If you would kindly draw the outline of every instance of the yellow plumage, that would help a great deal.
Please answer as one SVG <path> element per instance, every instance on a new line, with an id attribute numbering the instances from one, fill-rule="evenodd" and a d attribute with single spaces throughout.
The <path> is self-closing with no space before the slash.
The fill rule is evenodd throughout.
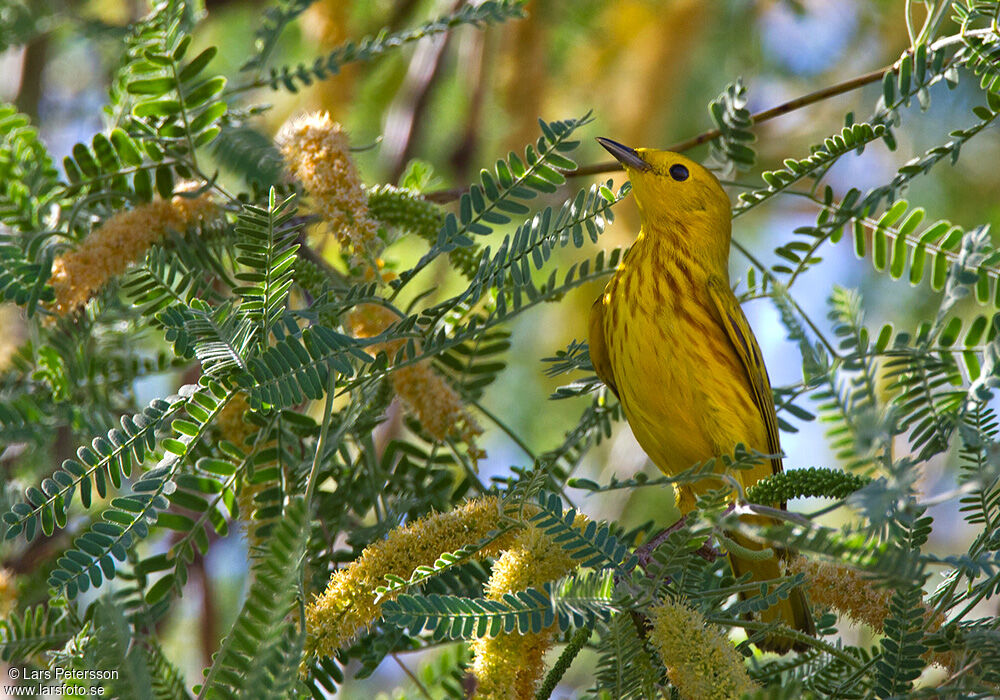
<path id="1" fill-rule="evenodd" d="M 714 176 L 700 165 L 676 153 L 646 149 L 632 149 L 607 139 L 598 141 L 622 162 L 630 179 L 642 223 L 638 237 L 616 273 L 592 308 L 589 327 L 590 355 L 597 374 L 617 394 L 636 439 L 659 469 L 670 476 L 711 458 L 731 454 L 738 442 L 767 454 L 780 454 L 777 424 L 769 380 L 756 339 L 730 287 L 728 272 L 731 224 L 729 199 Z M 763 621 L 777 621 L 812 635 L 816 632 L 803 595 L 798 589 L 789 598 L 761 613 Z M 772 579 L 783 575 L 777 559 L 751 560 L 730 556 L 736 577 L 750 571 L 754 580 Z M 780 456 L 734 475 L 746 487 L 782 469 Z M 697 492 L 719 487 L 718 481 L 704 480 L 678 488 L 678 506 L 684 514 L 693 508 Z M 794 645 L 787 638 L 771 637 L 762 646 L 782 652 Z M 761 545 L 737 534 L 734 539 L 743 546 L 761 550 Z"/>

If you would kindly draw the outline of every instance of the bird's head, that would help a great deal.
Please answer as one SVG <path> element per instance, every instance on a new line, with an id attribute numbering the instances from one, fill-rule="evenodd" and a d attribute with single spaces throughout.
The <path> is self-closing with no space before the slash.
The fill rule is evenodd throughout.
<path id="1" fill-rule="evenodd" d="M 716 177 L 701 165 L 682 155 L 673 152 L 646 148 L 635 149 L 606 138 L 600 137 L 596 140 L 621 163 L 632 184 L 634 196 L 643 222 L 655 230 L 667 230 L 676 227 L 677 222 L 686 223 L 701 219 L 715 231 L 725 231 L 725 245 L 728 252 L 730 221 L 730 201 Z"/>

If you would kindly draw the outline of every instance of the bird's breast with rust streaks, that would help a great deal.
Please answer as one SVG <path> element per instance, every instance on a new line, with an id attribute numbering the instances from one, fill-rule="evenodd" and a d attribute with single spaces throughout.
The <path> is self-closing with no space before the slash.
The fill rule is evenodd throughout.
<path id="1" fill-rule="evenodd" d="M 667 260 L 653 252 L 634 250 L 605 291 L 605 332 L 611 363 L 625 412 L 637 440 L 658 467 L 670 475 L 731 449 L 737 442 L 758 443 L 764 427 L 750 424 L 739 417 L 756 415 L 745 374 L 724 332 L 711 312 L 704 272 L 682 260 Z"/>

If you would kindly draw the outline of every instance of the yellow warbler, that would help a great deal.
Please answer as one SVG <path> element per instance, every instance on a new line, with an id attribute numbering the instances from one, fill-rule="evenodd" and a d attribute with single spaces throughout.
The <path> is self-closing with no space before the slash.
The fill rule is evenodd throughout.
<path id="1" fill-rule="evenodd" d="M 728 268 L 731 231 L 730 201 L 716 178 L 702 166 L 676 153 L 651 149 L 634 149 L 608 139 L 597 139 L 624 167 L 631 182 L 641 221 L 640 232 L 626 258 L 592 308 L 589 327 L 590 356 L 597 374 L 616 394 L 638 442 L 658 468 L 669 476 L 710 458 L 731 454 L 738 442 L 766 454 L 780 455 L 776 415 L 769 381 L 758 344 L 730 286 Z M 802 590 L 795 589 L 790 596 L 763 612 L 760 617 L 811 634 L 816 633 Z M 750 572 L 754 580 L 775 579 L 783 574 L 777 559 L 751 559 L 730 555 L 735 576 Z M 733 474 L 746 487 L 782 469 L 780 456 Z M 683 514 L 694 508 L 696 493 L 719 486 L 708 480 L 678 487 L 678 506 Z M 763 648 L 782 652 L 796 646 L 791 639 L 775 635 L 761 643 Z M 761 551 L 762 545 L 736 533 L 732 536 L 740 546 Z M 756 523 L 765 524 L 769 519 L 754 515 Z"/>

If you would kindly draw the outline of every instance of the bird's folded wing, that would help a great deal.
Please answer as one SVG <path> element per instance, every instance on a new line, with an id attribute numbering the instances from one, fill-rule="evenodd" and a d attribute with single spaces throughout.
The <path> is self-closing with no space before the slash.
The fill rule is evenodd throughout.
<path id="1" fill-rule="evenodd" d="M 604 318 L 604 306 L 602 302 L 602 297 L 598 297 L 592 307 L 589 322 L 589 337 L 588 342 L 591 362 L 598 376 L 614 393 L 618 398 L 618 391 L 615 380 L 606 341 Z"/>
<path id="2" fill-rule="evenodd" d="M 767 437 L 767 449 L 770 454 L 780 455 L 780 446 L 776 414 L 769 379 L 760 349 L 747 320 L 738 302 L 732 292 L 719 277 L 711 277 L 708 284 L 709 296 L 713 303 L 733 347 L 737 354 L 746 373 L 753 395 L 753 400 L 763 419 Z M 781 456 L 777 456 L 771 460 L 772 473 L 782 472 Z"/>

